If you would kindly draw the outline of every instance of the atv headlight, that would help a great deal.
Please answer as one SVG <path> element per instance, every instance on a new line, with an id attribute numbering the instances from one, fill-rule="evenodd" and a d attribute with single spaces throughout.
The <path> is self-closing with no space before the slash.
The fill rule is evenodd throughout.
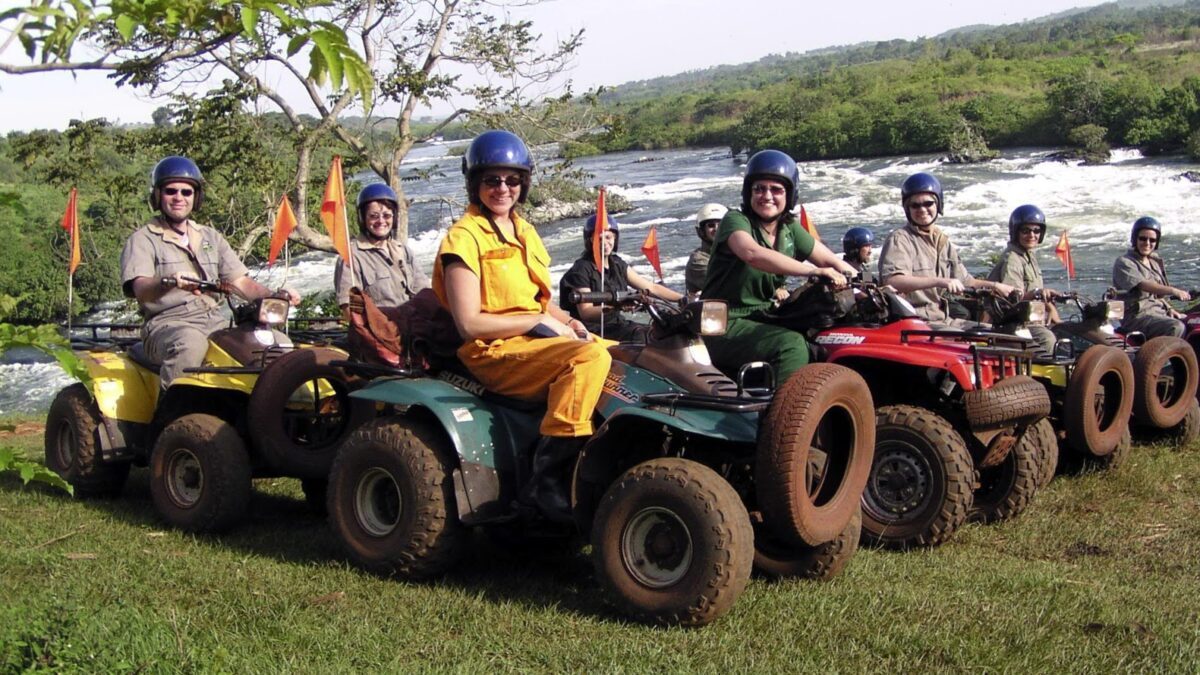
<path id="1" fill-rule="evenodd" d="M 287 300 L 276 298 L 262 298 L 260 302 L 258 321 L 263 324 L 270 325 L 279 325 L 285 323 L 287 319 L 289 310 L 289 304 Z"/>
<path id="2" fill-rule="evenodd" d="M 1046 314 L 1045 303 L 1041 301 L 1031 301 L 1029 304 L 1028 315 L 1026 319 L 1026 323 L 1031 323 L 1037 325 L 1045 324 L 1046 318 Z"/>
<path id="3" fill-rule="evenodd" d="M 1106 319 L 1113 321 L 1122 321 L 1124 317 L 1124 301 L 1107 301 L 1107 308 Z"/>
<path id="4" fill-rule="evenodd" d="M 695 314 L 699 319 L 693 327 L 694 331 L 700 335 L 722 335 L 726 332 L 728 316 L 727 304 L 723 301 L 717 300 L 705 300 L 700 303 L 700 311 Z"/>

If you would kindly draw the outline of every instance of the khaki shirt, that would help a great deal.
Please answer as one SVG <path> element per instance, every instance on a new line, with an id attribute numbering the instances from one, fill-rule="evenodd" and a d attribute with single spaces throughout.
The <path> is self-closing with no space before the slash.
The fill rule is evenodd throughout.
<path id="1" fill-rule="evenodd" d="M 1009 243 L 999 260 L 989 274 L 988 280 L 1010 285 L 1023 294 L 1030 290 L 1044 288 L 1043 274 L 1038 263 L 1032 252 L 1026 250 L 1018 244 Z"/>
<path id="2" fill-rule="evenodd" d="M 180 235 L 156 217 L 133 233 L 127 240 L 120 257 L 122 287 L 126 297 L 134 297 L 133 282 L 137 277 L 159 278 L 173 276 L 177 271 L 205 280 L 232 282 L 246 275 L 248 271 L 224 237 L 215 229 L 187 221 L 189 246 L 182 245 Z M 198 296 L 176 288 L 165 293 L 155 302 L 139 305 L 149 330 L 151 323 L 159 324 L 177 319 L 185 321 L 207 313 L 219 304 L 218 299 L 210 294 Z"/>
<path id="3" fill-rule="evenodd" d="M 879 262 L 879 283 L 890 283 L 891 277 L 903 274 L 920 277 L 955 278 L 965 285 L 973 281 L 973 277 L 962 264 L 956 249 L 945 234 L 937 226 L 932 226 L 928 235 L 922 234 L 911 223 L 890 233 L 882 246 Z M 940 289 L 930 288 L 905 294 L 920 316 L 930 322 L 943 322 L 948 318 L 943 306 Z"/>
<path id="4" fill-rule="evenodd" d="M 352 241 L 354 262 L 359 272 L 358 285 L 379 307 L 396 307 L 408 301 L 419 291 L 429 286 L 428 278 L 416 263 L 411 250 L 405 245 L 389 238 L 378 244 L 373 243 L 365 237 L 357 237 Z M 355 281 L 343 260 L 339 257 L 335 269 L 334 282 L 338 305 L 346 305 L 349 301 L 349 292 Z"/>
<path id="5" fill-rule="evenodd" d="M 1170 306 L 1165 299 L 1150 293 L 1142 291 L 1136 288 L 1141 281 L 1149 281 L 1169 286 L 1162 258 L 1156 253 L 1152 253 L 1148 260 L 1144 261 L 1135 249 L 1130 248 L 1127 253 L 1116 260 L 1113 269 L 1113 286 L 1122 293 L 1122 297 L 1125 301 L 1125 314 L 1126 320 L 1135 316 L 1150 316 L 1171 317 Z"/>
<path id="6" fill-rule="evenodd" d="M 864 283 L 874 283 L 874 272 L 871 268 L 856 260 L 850 260 L 849 255 L 844 253 L 843 260 L 853 268 L 860 274 Z"/>
<path id="7" fill-rule="evenodd" d="M 710 258 L 710 250 L 707 245 L 703 245 L 692 252 L 687 263 L 685 271 L 685 282 L 687 293 L 691 295 L 698 294 L 702 290 Z"/>

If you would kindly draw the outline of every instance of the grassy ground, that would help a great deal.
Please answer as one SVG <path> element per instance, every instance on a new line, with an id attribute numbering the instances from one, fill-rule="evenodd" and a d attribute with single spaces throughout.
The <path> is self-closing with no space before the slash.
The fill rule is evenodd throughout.
<path id="1" fill-rule="evenodd" d="M 497 548 L 481 537 L 467 561 L 450 576 L 434 583 L 410 584 L 374 577 L 346 565 L 324 520 L 307 512 L 295 480 L 259 481 L 249 523 L 224 537 L 194 537 L 163 528 L 150 503 L 145 471 L 135 471 L 120 500 L 83 502 L 50 490 L 23 486 L 12 476 L 0 477 L 0 673 L 31 668 L 61 671 L 500 671 L 924 671 L 1194 671 L 1200 658 L 1200 450 L 1136 447 L 1129 463 L 1113 473 L 1058 477 L 1019 520 L 997 526 L 969 526 L 949 546 L 904 554 L 862 550 L 842 577 L 831 583 L 753 581 L 729 616 L 700 630 L 660 629 L 628 623 L 606 606 L 583 554 Z M 40 459 L 41 428 L 27 423 L 0 440 Z"/>

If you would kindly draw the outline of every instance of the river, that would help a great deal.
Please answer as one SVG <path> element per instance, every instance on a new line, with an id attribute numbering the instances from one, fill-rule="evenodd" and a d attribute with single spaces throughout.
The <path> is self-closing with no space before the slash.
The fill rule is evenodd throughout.
<path id="1" fill-rule="evenodd" d="M 1127 248 L 1130 223 L 1141 215 L 1153 215 L 1164 225 L 1162 252 L 1174 285 L 1189 289 L 1200 286 L 1200 255 L 1195 244 L 1200 233 L 1200 186 L 1181 176 L 1186 171 L 1200 172 L 1200 164 L 1177 158 L 1144 158 L 1136 150 L 1118 150 L 1105 166 L 1085 166 L 1045 160 L 1050 149 L 1006 150 L 997 161 L 967 165 L 944 164 L 934 155 L 801 163 L 801 197 L 823 240 L 840 252 L 841 235 L 852 226 L 873 228 L 879 244 L 885 234 L 903 222 L 898 187 L 908 174 L 929 170 L 940 178 L 946 191 L 946 211 L 939 223 L 961 249 L 965 264 L 977 276 L 987 275 L 990 258 L 1005 248 L 1008 215 L 1018 204 L 1035 203 L 1046 212 L 1050 230 L 1038 255 L 1048 287 L 1066 289 L 1066 273 L 1052 252 L 1061 231 L 1068 230 L 1077 273 L 1071 287 L 1096 296 L 1110 284 L 1112 261 Z M 743 164 L 717 148 L 664 151 L 619 153 L 577 160 L 576 165 L 592 174 L 591 184 L 603 184 L 630 200 L 632 211 L 615 214 L 622 233 L 619 252 L 646 276 L 654 273 L 638 249 L 651 225 L 657 230 L 666 285 L 682 289 L 686 258 L 697 245 L 694 214 L 702 203 L 738 204 Z M 404 167 L 433 171 L 431 181 L 405 184 L 412 200 L 410 246 L 429 271 L 439 240 L 456 214 L 438 196 L 463 202 L 460 157 L 450 155 L 446 145 L 416 148 Z M 69 382 L 52 363 L 32 362 L 27 356 L 18 363 L 0 363 L 0 414 L 44 412 L 55 392 Z M 581 218 L 539 227 L 553 261 L 551 270 L 555 283 L 582 251 Z M 329 254 L 308 253 L 295 258 L 285 281 L 305 294 L 331 288 L 333 259 Z M 272 287 L 284 281 L 284 272 L 278 264 L 274 269 L 255 268 L 251 274 Z"/>

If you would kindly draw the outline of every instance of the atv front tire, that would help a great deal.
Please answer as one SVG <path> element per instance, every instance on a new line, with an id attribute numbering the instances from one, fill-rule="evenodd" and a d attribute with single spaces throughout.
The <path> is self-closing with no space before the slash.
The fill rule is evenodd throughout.
<path id="1" fill-rule="evenodd" d="M 157 511 L 171 525 L 191 532 L 218 532 L 228 529 L 244 517 L 249 503 L 251 490 L 251 468 L 243 440 L 233 426 L 220 418 L 206 414 L 189 414 L 174 420 L 159 435 L 151 457 L 151 495 Z"/>
<path id="2" fill-rule="evenodd" d="M 1114 451 L 1127 431 L 1134 398 L 1134 370 L 1127 355 L 1114 347 L 1098 345 L 1085 350 L 1076 363 L 1067 386 L 1063 409 L 1063 421 L 1068 441 L 1077 452 L 1094 457 L 1101 457 Z"/>
<path id="3" fill-rule="evenodd" d="M 1136 354 L 1133 365 L 1135 386 L 1134 405 L 1133 410 L 1135 418 L 1139 423 L 1163 429 L 1170 428 L 1181 422 L 1187 414 L 1190 406 L 1195 401 L 1198 379 L 1200 375 L 1196 353 L 1188 343 L 1180 338 L 1161 336 L 1147 341 Z"/>

